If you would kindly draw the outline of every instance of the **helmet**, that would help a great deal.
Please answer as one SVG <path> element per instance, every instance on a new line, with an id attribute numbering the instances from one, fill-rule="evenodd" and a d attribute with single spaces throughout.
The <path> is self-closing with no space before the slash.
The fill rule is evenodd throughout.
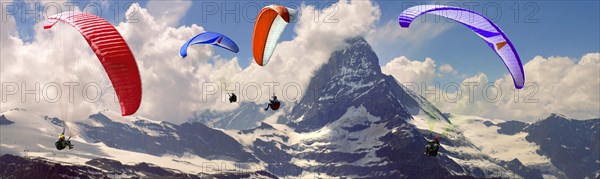
<path id="1" fill-rule="evenodd" d="M 59 137 L 60 140 L 64 140 L 65 138 L 65 137 L 62 133 Z"/>
<path id="2" fill-rule="evenodd" d="M 435 136 L 434 139 L 435 141 L 439 142 L 439 138 L 440 140 L 439 136 Z"/>

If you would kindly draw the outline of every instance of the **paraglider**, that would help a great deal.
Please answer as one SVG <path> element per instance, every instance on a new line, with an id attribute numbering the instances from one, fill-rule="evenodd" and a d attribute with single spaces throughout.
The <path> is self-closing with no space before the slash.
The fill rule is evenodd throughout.
<path id="1" fill-rule="evenodd" d="M 187 57 L 187 50 L 189 46 L 197 44 L 209 44 L 217 46 L 226 49 L 235 53 L 236 53 L 240 50 L 239 49 L 235 42 L 229 38 L 222 34 L 214 32 L 204 32 L 197 35 L 186 42 L 180 49 L 180 51 L 179 56 L 183 58 Z"/>
<path id="2" fill-rule="evenodd" d="M 232 40 L 226 36 L 222 34 L 214 32 L 204 32 L 195 36 L 182 45 L 180 49 L 179 56 L 184 59 L 187 55 L 187 50 L 191 45 L 202 44 L 208 44 L 220 47 L 228 50 L 235 53 L 239 52 L 239 49 L 236 43 Z M 229 102 L 232 103 L 237 101 L 237 97 L 236 95 L 232 93 L 233 94 L 229 96 Z"/>
<path id="3" fill-rule="evenodd" d="M 57 149 L 58 150 L 62 150 L 66 148 L 67 147 L 69 147 L 69 149 L 73 149 L 73 144 L 71 144 L 70 139 L 72 137 L 69 137 L 69 139 L 65 139 L 64 132 L 65 132 L 63 127 L 63 132 L 59 135 L 58 139 L 59 140 L 55 142 L 55 146 Z"/>
<path id="4" fill-rule="evenodd" d="M 297 11 L 287 7 L 276 5 L 269 5 L 262 9 L 257 16 L 253 32 L 252 49 L 254 60 L 259 66 L 263 66 L 267 65 L 277 45 L 277 43 L 286 26 L 295 19 L 297 15 Z M 265 109 L 266 112 L 270 108 L 273 110 L 278 110 L 281 104 L 274 95 Z"/>
<path id="5" fill-rule="evenodd" d="M 427 140 L 427 143 L 425 149 L 425 155 L 428 156 L 433 156 L 433 157 L 437 156 L 438 150 L 439 152 L 440 144 L 440 138 L 439 136 L 435 136 L 432 141 L 431 137 L 432 135 L 430 132 L 429 139 L 425 139 Z"/>
<path id="6" fill-rule="evenodd" d="M 229 102 L 232 103 L 237 102 L 237 95 L 236 97 L 235 93 L 231 93 L 233 94 L 229 95 Z"/>
<path id="7" fill-rule="evenodd" d="M 487 18 L 475 12 L 462 8 L 449 6 L 431 5 L 420 5 L 411 7 L 402 12 L 399 17 L 399 23 L 401 27 L 408 28 L 412 21 L 419 16 L 425 14 L 434 14 L 448 18 L 460 23 L 472 30 L 488 44 L 501 59 L 508 69 L 513 79 L 515 87 L 518 89 L 522 88 L 525 80 L 523 68 L 520 58 L 514 46 L 504 33 L 497 25 Z"/>
<path id="8" fill-rule="evenodd" d="M 263 8 L 258 15 L 254 26 L 252 46 L 253 54 L 256 63 L 261 66 L 265 66 L 269 61 L 276 47 L 278 40 L 283 32 L 288 23 L 292 22 L 296 15 L 296 10 L 291 9 L 283 6 L 275 5 L 270 5 Z"/>
<path id="9" fill-rule="evenodd" d="M 277 96 L 274 95 L 272 98 L 273 99 L 269 99 L 269 103 L 265 109 L 266 112 L 270 107 L 272 111 L 273 109 L 274 111 L 279 109 L 281 103 L 280 102 L 279 100 L 278 102 Z"/>
<path id="10" fill-rule="evenodd" d="M 119 33 L 109 22 L 102 18 L 95 15 L 83 12 L 76 12 L 70 11 L 54 15 L 47 18 L 44 22 L 43 29 L 50 29 L 59 21 L 65 22 L 78 30 L 88 43 L 92 50 L 94 52 L 104 68 L 114 88 L 120 104 L 122 115 L 125 116 L 133 114 L 137 111 L 140 105 L 142 97 L 141 81 L 139 71 L 133 55 L 127 44 Z"/>

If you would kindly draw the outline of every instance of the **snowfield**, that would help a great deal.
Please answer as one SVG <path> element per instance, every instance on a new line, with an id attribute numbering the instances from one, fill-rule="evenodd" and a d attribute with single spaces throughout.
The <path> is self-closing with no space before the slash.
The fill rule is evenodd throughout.
<path id="1" fill-rule="evenodd" d="M 2 141 L 0 149 L 0 155 L 7 154 L 12 154 L 22 156 L 40 157 L 52 161 L 66 165 L 86 165 L 85 162 L 95 158 L 105 158 L 119 161 L 124 164 L 135 164 L 143 162 L 150 163 L 165 168 L 175 169 L 187 173 L 206 173 L 210 174 L 226 172 L 232 172 L 241 170 L 240 163 L 224 160 L 210 160 L 204 159 L 195 155 L 185 155 L 181 157 L 165 155 L 166 156 L 157 156 L 112 148 L 107 146 L 101 142 L 95 143 L 91 141 L 86 141 L 84 136 L 74 136 L 71 140 L 75 147 L 72 151 L 67 149 L 59 151 L 55 149 L 54 143 L 57 137 L 62 131 L 62 127 L 55 125 L 42 116 L 21 110 L 12 110 L 1 114 L 15 123 L 5 126 L 0 126 L 0 136 L 2 136 Z M 132 117 L 123 117 L 113 112 L 101 112 L 116 121 L 131 125 L 133 121 L 140 120 Z M 261 165 L 253 164 L 250 169 L 242 169 L 246 171 L 252 171 L 265 170 Z M 12 139 L 16 135 L 20 140 Z M 69 137 L 69 131 L 65 134 Z M 75 125 L 69 124 L 70 128 Z"/>
<path id="2" fill-rule="evenodd" d="M 462 132 L 462 134 L 484 152 L 492 157 L 502 160 L 507 161 L 513 160 L 515 157 L 525 165 L 533 165 L 550 163 L 549 159 L 536 153 L 536 151 L 540 149 L 538 145 L 526 141 L 525 138 L 528 134 L 524 131 L 514 135 L 507 135 L 496 132 L 500 128 L 496 125 L 487 127 L 483 123 L 483 121 L 490 121 L 495 124 L 505 122 L 497 119 L 488 119 L 472 116 L 460 116 L 454 115 L 451 119 L 454 125 L 458 127 Z"/>
<path id="3" fill-rule="evenodd" d="M 440 155 L 445 155 L 460 165 L 467 170 L 482 167 L 486 168 L 485 173 L 485 177 L 508 177 L 506 176 L 521 178 L 518 174 L 506 169 L 506 167 L 497 164 L 501 161 L 508 162 L 517 159 L 524 165 L 549 173 L 562 174 L 551 162 L 548 157 L 538 154 L 539 146 L 533 143 L 527 142 L 524 138 L 528 135 L 525 131 L 512 135 L 503 134 L 498 132 L 499 127 L 495 125 L 506 121 L 495 119 L 488 119 L 475 116 L 456 115 L 452 114 L 447 117 L 450 123 L 444 120 L 437 120 L 428 115 L 422 113 L 413 116 L 413 120 L 408 122 L 425 134 L 431 132 L 435 135 L 442 135 L 442 139 L 448 141 L 454 145 L 447 145 L 442 141 L 442 148 L 446 151 L 440 151 Z M 556 176 L 548 174 L 543 174 L 543 178 L 556 178 Z M 457 175 L 463 175 L 466 173 L 453 173 Z"/>

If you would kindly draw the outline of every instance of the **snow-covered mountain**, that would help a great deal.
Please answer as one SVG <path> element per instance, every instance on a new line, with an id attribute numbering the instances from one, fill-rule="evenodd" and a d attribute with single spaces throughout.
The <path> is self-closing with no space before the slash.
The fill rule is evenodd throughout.
<path id="1" fill-rule="evenodd" d="M 194 115 L 189 121 L 191 123 L 195 122 L 199 122 L 211 127 L 223 129 L 244 130 L 254 128 L 260 125 L 261 121 L 275 113 L 270 113 L 260 110 L 267 105 L 257 105 L 256 103 L 246 102 L 241 102 L 238 108 L 234 109 L 233 111 L 221 112 L 216 112 L 208 110 L 203 111 Z"/>
<path id="2" fill-rule="evenodd" d="M 139 178 L 206 178 L 275 178 L 277 177 L 265 171 L 247 172 L 225 172 L 213 174 L 207 173 L 188 174 L 180 171 L 161 167 L 148 163 L 144 162 L 133 164 L 124 164 L 119 161 L 101 158 L 98 158 L 87 161 L 85 165 L 78 166 L 68 165 L 53 162 L 40 158 L 22 157 L 9 154 L 0 156 L 0 175 L 4 178 Z"/>
<path id="3" fill-rule="evenodd" d="M 539 170 L 545 177 L 570 178 L 600 178 L 600 118 L 582 120 L 570 119 L 564 116 L 556 114 L 552 114 L 548 117 L 540 120 L 534 123 L 526 123 L 515 121 L 492 120 L 471 116 L 457 116 L 455 115 L 450 118 L 454 125 L 463 131 L 463 135 L 469 140 L 476 144 L 477 148 L 481 151 L 494 158 L 504 161 L 517 160 L 524 165 L 532 169 Z"/>
<path id="4" fill-rule="evenodd" d="M 166 170 L 195 175 L 206 174 L 221 174 L 236 171 L 249 165 L 254 167 L 245 169 L 245 173 L 261 172 L 265 169 L 258 164 L 258 160 L 236 141 L 221 131 L 209 128 L 199 123 L 177 125 L 165 122 L 158 122 L 147 119 L 128 117 L 122 117 L 116 112 L 105 111 L 92 115 L 83 122 L 67 122 L 67 135 L 72 136 L 71 140 L 76 149 L 57 151 L 54 146 L 54 142 L 63 129 L 64 123 L 58 119 L 44 116 L 20 109 L 16 109 L 2 113 L 3 119 L 12 123 L 0 125 L 0 135 L 2 139 L 0 155 L 9 154 L 30 157 L 52 163 L 58 163 L 69 166 L 87 166 L 98 167 L 91 164 L 100 159 L 113 160 L 133 167 L 142 162 Z M 100 172 L 109 173 L 113 170 L 97 168 Z M 128 174 L 128 172 L 118 172 L 113 175 Z M 36 163 L 40 161 L 30 161 Z"/>
<path id="5" fill-rule="evenodd" d="M 566 174 L 570 178 L 600 178 L 600 118 L 584 120 L 578 120 L 570 119 L 558 114 L 553 114 L 547 118 L 526 126 L 522 131 L 530 134 L 526 136 L 526 140 L 539 146 L 539 151 L 536 152 L 549 158 L 551 163 Z"/>
<path id="6" fill-rule="evenodd" d="M 309 93 L 290 108 L 274 113 L 265 113 L 258 104 L 241 103 L 239 108 L 229 112 L 215 112 L 205 111 L 192 116 L 189 123 L 175 124 L 142 118 L 122 117 L 115 112 L 105 111 L 90 115 L 88 119 L 64 123 L 60 119 L 47 117 L 23 110 L 12 110 L 0 114 L 1 155 L 10 154 L 0 158 L 0 167 L 25 167 L 34 165 L 55 171 L 65 171 L 73 176 L 160 177 L 170 176 L 189 177 L 235 177 L 258 178 L 290 177 L 413 178 L 435 178 L 455 176 L 519 178 L 597 178 L 600 174 L 598 119 L 578 121 L 555 115 L 532 124 L 471 116 L 444 114 L 424 98 L 406 88 L 392 77 L 381 72 L 377 57 L 368 43 L 362 37 L 347 39 L 347 46 L 334 52 L 327 63 L 317 70 L 309 85 Z M 440 154 L 436 158 L 423 156 L 425 138 L 430 132 L 443 136 Z M 56 151 L 52 143 L 66 124 L 76 148 L 72 150 Z M 31 172 L 12 173 L 2 170 L 2 176 L 32 177 L 44 175 L 25 175 Z M 51 163 L 62 163 L 58 167 Z"/>
<path id="7" fill-rule="evenodd" d="M 398 84 L 392 77 L 384 75 L 381 71 L 378 58 L 368 43 L 362 38 L 347 39 L 348 47 L 334 52 L 327 63 L 320 68 L 315 74 L 308 87 L 307 91 L 311 91 L 305 95 L 286 117 L 287 124 L 295 127 L 297 131 L 309 131 L 318 129 L 340 118 L 351 107 L 357 107 L 362 104 L 371 114 L 387 120 L 396 121 L 401 121 L 412 118 L 405 105 L 413 107 L 417 105 L 413 98 L 402 98 L 398 95 L 406 95 L 403 89 L 398 87 Z"/>

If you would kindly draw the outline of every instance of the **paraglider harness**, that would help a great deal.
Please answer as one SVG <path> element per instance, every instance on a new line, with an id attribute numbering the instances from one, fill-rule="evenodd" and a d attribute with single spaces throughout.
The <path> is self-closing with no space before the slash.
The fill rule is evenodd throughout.
<path id="1" fill-rule="evenodd" d="M 232 103 L 237 102 L 237 97 L 233 92 L 230 96 L 229 94 L 229 102 Z"/>
<path id="2" fill-rule="evenodd" d="M 62 150 L 66 148 L 67 147 L 69 147 L 70 150 L 71 148 L 72 150 L 73 146 L 70 141 L 71 136 L 69 138 L 65 140 L 64 132 L 64 128 L 63 131 L 59 137 L 58 141 L 55 142 L 55 147 L 56 145 L 57 150 Z"/>
<path id="3" fill-rule="evenodd" d="M 425 147 L 425 155 L 429 156 L 433 156 L 433 157 L 437 156 L 438 150 L 439 152 L 440 145 L 439 140 L 440 140 L 439 136 L 435 136 L 433 140 L 430 139 L 432 135 L 430 132 L 429 139 L 427 139 L 427 143 Z"/>
<path id="4" fill-rule="evenodd" d="M 272 100 L 269 100 L 269 104 L 268 104 L 267 108 L 264 109 L 267 110 L 270 108 L 273 110 L 278 110 L 280 106 L 280 101 L 278 101 L 276 95 L 275 97 L 274 95 Z"/>

